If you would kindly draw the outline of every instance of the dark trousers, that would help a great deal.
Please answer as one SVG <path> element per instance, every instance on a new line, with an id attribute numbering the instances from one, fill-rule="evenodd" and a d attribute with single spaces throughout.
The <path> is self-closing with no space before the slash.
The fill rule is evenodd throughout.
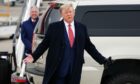
<path id="1" fill-rule="evenodd" d="M 55 83 L 56 84 L 66 84 L 65 81 L 66 83 L 65 78 L 59 77 L 58 77 L 57 76 Z"/>
<path id="2" fill-rule="evenodd" d="M 70 79 L 70 75 L 65 76 L 67 77 L 59 77 L 57 76 L 55 80 L 55 83 L 53 84 L 68 84 L 68 83 Z"/>
<path id="3" fill-rule="evenodd" d="M 61 76 L 59 72 L 58 71 L 55 75 L 55 80 L 53 81 L 56 81 L 52 84 L 68 84 L 68 83 L 71 78 L 71 67 L 69 67 L 69 68 L 66 75 L 65 76 Z"/>

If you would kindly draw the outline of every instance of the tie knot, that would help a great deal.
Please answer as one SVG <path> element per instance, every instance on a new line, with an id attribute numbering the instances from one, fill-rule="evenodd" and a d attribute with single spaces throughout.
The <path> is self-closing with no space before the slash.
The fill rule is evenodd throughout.
<path id="1" fill-rule="evenodd" d="M 71 27 L 71 24 L 68 24 L 68 27 Z"/>

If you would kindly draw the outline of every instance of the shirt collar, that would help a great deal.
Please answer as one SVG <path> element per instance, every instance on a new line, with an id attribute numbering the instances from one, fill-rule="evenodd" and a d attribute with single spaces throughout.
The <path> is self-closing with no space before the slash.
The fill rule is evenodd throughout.
<path id="1" fill-rule="evenodd" d="M 72 26 L 74 26 L 74 19 L 70 24 Z M 68 26 L 69 24 L 70 23 L 68 23 L 64 20 L 65 25 Z"/>
<path id="2" fill-rule="evenodd" d="M 37 22 L 39 18 L 37 16 L 36 20 L 33 21 L 33 19 L 31 17 L 29 18 L 32 23 L 36 23 Z"/>

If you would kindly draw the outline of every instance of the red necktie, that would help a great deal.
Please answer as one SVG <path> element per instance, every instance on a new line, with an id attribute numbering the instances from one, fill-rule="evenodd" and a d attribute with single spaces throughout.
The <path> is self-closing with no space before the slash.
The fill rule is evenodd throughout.
<path id="1" fill-rule="evenodd" d="M 74 35 L 70 24 L 68 26 L 68 31 L 70 44 L 71 48 L 73 45 L 74 39 Z"/>

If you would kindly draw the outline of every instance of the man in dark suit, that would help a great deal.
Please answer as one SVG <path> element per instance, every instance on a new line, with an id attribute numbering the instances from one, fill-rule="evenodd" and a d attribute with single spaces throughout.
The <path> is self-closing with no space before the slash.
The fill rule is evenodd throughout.
<path id="1" fill-rule="evenodd" d="M 32 6 L 30 12 L 30 17 L 27 21 L 23 22 L 23 24 L 21 26 L 21 38 L 25 46 L 25 54 L 31 54 L 32 52 L 32 47 L 33 33 L 35 27 L 38 21 L 39 10 L 38 9 L 36 6 Z"/>
<path id="2" fill-rule="evenodd" d="M 84 49 L 91 55 L 93 59 L 95 59 L 98 63 L 103 64 L 107 63 L 109 61 L 99 53 L 96 48 L 91 42 L 88 35 L 86 28 L 84 25 L 74 20 L 74 18 L 75 12 L 73 7 L 72 4 L 65 4 L 60 7 L 60 12 L 64 20 L 50 24 L 47 32 L 44 39 L 41 43 L 37 48 L 33 54 L 24 59 L 24 62 L 28 63 L 33 62 L 35 62 L 49 47 L 48 54 L 46 60 L 45 74 L 44 77 L 43 84 L 80 84 L 80 81 L 83 63 L 84 63 L 84 59 L 83 55 L 84 53 Z"/>

